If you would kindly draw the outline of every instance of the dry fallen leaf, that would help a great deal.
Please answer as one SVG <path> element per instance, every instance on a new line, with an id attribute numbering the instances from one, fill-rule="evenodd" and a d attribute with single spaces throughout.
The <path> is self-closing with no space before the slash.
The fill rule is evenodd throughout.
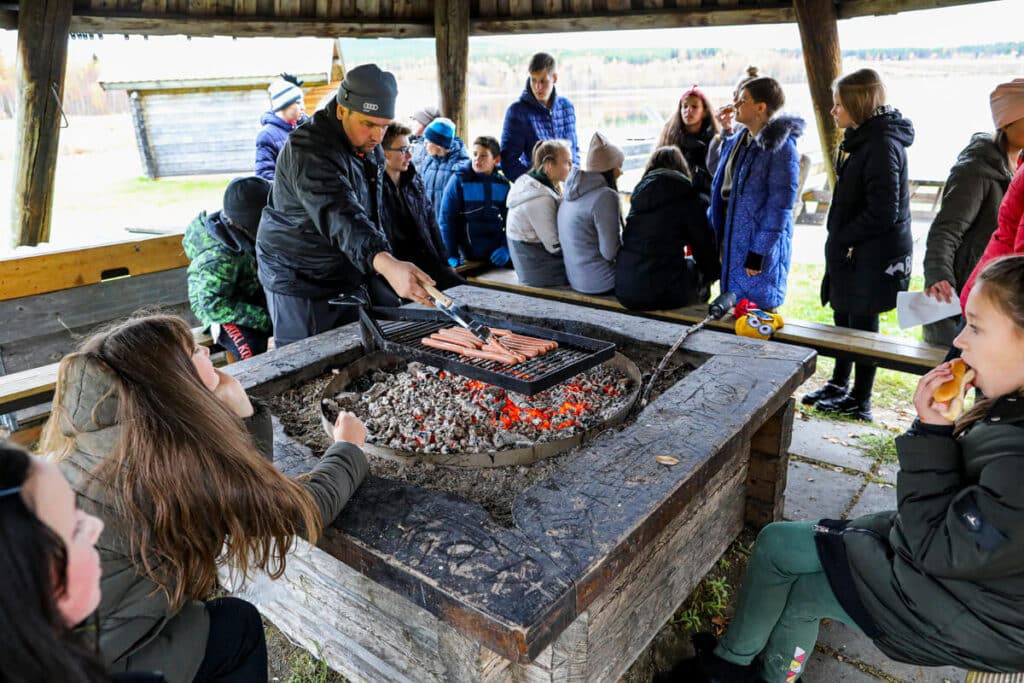
<path id="1" fill-rule="evenodd" d="M 679 459 L 669 455 L 659 455 L 654 457 L 658 463 L 671 466 L 676 465 L 680 463 Z"/>

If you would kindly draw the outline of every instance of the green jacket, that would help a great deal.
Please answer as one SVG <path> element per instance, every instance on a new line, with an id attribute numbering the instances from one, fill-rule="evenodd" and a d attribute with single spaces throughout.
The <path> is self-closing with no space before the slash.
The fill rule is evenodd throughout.
<path id="1" fill-rule="evenodd" d="M 1013 174 L 1009 166 L 1007 158 L 997 146 L 989 134 L 977 133 L 961 152 L 946 181 L 941 207 L 928 232 L 924 261 L 925 287 L 944 280 L 949 282 L 959 294 L 985 249 L 997 225 L 999 208 Z M 956 319 L 939 321 L 924 327 L 925 341 L 946 345 L 950 344 L 955 333 Z"/>
<path id="2" fill-rule="evenodd" d="M 187 226 L 183 241 L 183 247 L 191 262 L 188 268 L 188 293 L 192 311 L 205 326 L 213 324 L 234 324 L 269 333 L 271 329 L 271 321 L 267 310 L 263 289 L 258 279 L 254 244 L 240 231 L 227 224 L 219 211 L 208 215 L 203 211 Z"/>
<path id="3" fill-rule="evenodd" d="M 882 634 L 874 641 L 888 655 L 897 660 L 932 666 L 949 665 L 978 670 L 1007 672 L 1024 670 L 1024 435 L 1024 396 L 1000 397 L 985 418 L 960 437 L 912 430 L 896 439 L 900 465 L 897 482 L 898 511 L 872 514 L 852 520 L 842 536 L 856 593 Z"/>
<path id="4" fill-rule="evenodd" d="M 138 563 L 131 555 L 125 521 L 115 514 L 112 491 L 89 477 L 114 447 L 121 431 L 116 421 L 118 400 L 110 371 L 80 357 L 68 367 L 68 388 L 53 415 L 60 415 L 62 433 L 75 438 L 74 450 L 59 466 L 78 496 L 79 507 L 103 520 L 106 525 L 97 545 L 102 565 L 102 599 L 99 608 L 99 647 L 112 671 L 162 671 L 169 683 L 191 683 L 204 656 L 210 622 L 201 596 L 195 596 L 175 611 L 153 582 L 135 570 Z M 369 467 L 362 451 L 352 444 L 340 442 L 332 445 L 302 483 L 311 494 L 326 524 L 335 518 L 364 478 Z M 245 422 L 265 458 L 271 459 L 273 442 L 270 415 L 266 408 L 254 403 L 258 411 Z"/>

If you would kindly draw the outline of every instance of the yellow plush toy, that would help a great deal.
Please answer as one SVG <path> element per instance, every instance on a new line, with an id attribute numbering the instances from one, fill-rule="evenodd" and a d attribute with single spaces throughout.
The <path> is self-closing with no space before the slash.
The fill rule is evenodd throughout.
<path id="1" fill-rule="evenodd" d="M 734 314 L 736 318 L 735 331 L 738 336 L 742 336 L 767 340 L 771 338 L 775 330 L 783 327 L 784 323 L 782 316 L 778 314 L 766 312 L 760 309 L 752 302 L 746 299 L 741 299 L 735 306 Z"/>

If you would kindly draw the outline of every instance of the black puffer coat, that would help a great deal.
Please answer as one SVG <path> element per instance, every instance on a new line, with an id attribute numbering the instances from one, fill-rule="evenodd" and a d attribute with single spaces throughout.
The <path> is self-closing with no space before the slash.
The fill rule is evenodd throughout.
<path id="1" fill-rule="evenodd" d="M 414 165 L 410 164 L 408 169 L 400 174 L 397 187 L 388 176 L 384 178 L 381 217 L 381 221 L 391 246 L 391 251 L 396 258 L 412 262 L 437 281 L 438 287 L 442 289 L 466 283 L 447 263 L 447 254 L 425 185 Z"/>
<path id="2" fill-rule="evenodd" d="M 316 299 L 326 298 L 354 290 L 372 273 L 372 260 L 377 253 L 389 250 L 388 242 L 379 222 L 384 158 L 379 146 L 362 157 L 355 153 L 336 114 L 335 106 L 316 112 L 310 121 L 293 131 L 278 158 L 275 178 L 268 206 L 264 209 L 257 236 L 257 253 L 260 281 L 266 289 L 285 295 Z"/>
<path id="3" fill-rule="evenodd" d="M 914 140 L 914 126 L 896 110 L 887 108 L 855 129 L 847 129 L 840 151 L 848 156 L 837 165 L 837 181 L 827 221 L 828 236 L 825 249 L 826 271 L 821 290 L 822 304 L 830 303 L 834 310 L 855 315 L 873 315 L 895 308 L 897 291 L 906 291 L 909 287 L 912 250 L 911 220 L 906 149 Z"/>
<path id="4" fill-rule="evenodd" d="M 620 303 L 633 310 L 649 310 L 674 308 L 698 302 L 701 290 L 719 278 L 721 267 L 714 235 L 708 223 L 704 202 L 687 177 L 675 170 L 656 169 L 645 174 L 634 190 L 622 238 L 623 243 L 616 260 L 615 293 Z M 697 265 L 687 268 L 685 248 L 689 243 Z"/>
<path id="5" fill-rule="evenodd" d="M 950 665 L 984 671 L 1016 672 L 1024 669 L 1024 573 L 1021 568 L 1024 542 L 1024 397 L 1014 394 L 996 399 L 985 416 L 957 438 L 952 437 L 952 428 L 915 424 L 908 433 L 895 440 L 900 465 L 897 483 L 898 509 L 841 521 L 821 520 L 816 536 L 818 550 L 830 584 L 843 607 L 883 652 L 895 660 L 927 666 Z"/>
<path id="6" fill-rule="evenodd" d="M 710 203 L 709 197 L 711 189 L 713 174 L 708 167 L 707 161 L 709 146 L 716 133 L 712 124 L 708 122 L 698 133 L 683 135 L 678 143 L 691 172 L 694 186 L 700 194 L 705 196 L 704 203 Z"/>

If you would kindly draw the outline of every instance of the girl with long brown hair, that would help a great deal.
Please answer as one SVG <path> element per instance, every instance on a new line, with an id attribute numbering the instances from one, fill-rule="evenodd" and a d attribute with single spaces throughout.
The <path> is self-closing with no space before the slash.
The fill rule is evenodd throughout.
<path id="1" fill-rule="evenodd" d="M 954 377 L 949 363 L 943 363 L 920 379 L 913 401 L 918 416 L 907 432 L 894 440 L 900 464 L 897 509 L 846 520 L 784 522 L 767 525 L 757 537 L 735 616 L 720 643 L 709 633 L 694 637 L 699 656 L 676 667 L 674 680 L 781 683 L 799 678 L 813 652 L 821 618 L 832 618 L 863 631 L 891 659 L 926 666 L 950 666 L 981 671 L 1014 672 L 1024 668 L 1024 574 L 1020 573 L 1024 546 L 1024 350 L 1024 256 L 1010 256 L 991 262 L 982 272 L 966 304 L 966 327 L 953 342 L 975 374 L 973 385 L 987 396 L 954 422 L 947 417 L 949 404 L 935 400 L 935 390 Z"/>
<path id="2" fill-rule="evenodd" d="M 709 196 L 713 174 L 709 171 L 707 160 L 710 144 L 720 130 L 720 125 L 714 114 L 710 101 L 696 83 L 679 98 L 678 106 L 665 123 L 655 148 L 666 146 L 675 146 L 681 151 L 689 167 L 693 186 L 702 195 Z"/>
<path id="3" fill-rule="evenodd" d="M 170 683 L 197 681 L 266 681 L 266 651 L 259 615 L 250 604 L 230 597 L 202 603 L 216 585 L 218 564 L 224 563 L 241 577 L 261 569 L 276 579 L 284 572 L 286 556 L 299 536 L 314 542 L 323 526 L 334 519 L 366 474 L 368 464 L 361 450 L 367 431 L 354 415 L 343 414 L 333 430 L 336 442 L 302 483 L 287 478 L 273 467 L 270 416 L 265 408 L 250 401 L 238 381 L 211 366 L 208 350 L 195 344 L 189 327 L 173 316 L 150 316 L 130 320 L 94 336 L 60 364 L 52 414 L 44 436 L 44 449 L 53 454 L 78 496 L 82 509 L 103 519 L 107 526 L 97 545 L 103 566 L 102 599 L 99 609 L 99 645 L 112 670 L 161 670 Z"/>

